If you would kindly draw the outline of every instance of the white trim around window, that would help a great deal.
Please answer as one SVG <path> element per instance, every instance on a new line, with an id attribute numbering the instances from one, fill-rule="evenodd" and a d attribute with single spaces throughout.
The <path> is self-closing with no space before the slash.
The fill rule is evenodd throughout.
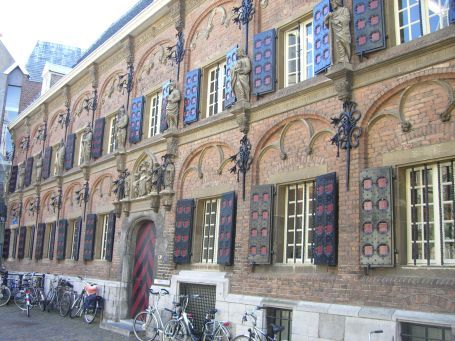
<path id="1" fill-rule="evenodd" d="M 101 243 L 101 257 L 100 255 L 101 260 L 106 260 L 107 246 L 108 231 L 109 223 L 109 215 L 107 214 L 105 215 L 103 215 L 103 227 Z"/>
<path id="2" fill-rule="evenodd" d="M 201 263 L 217 263 L 218 244 L 218 240 L 220 217 L 220 210 L 221 198 L 214 198 L 212 199 L 208 199 L 204 201 L 203 225 L 202 228 L 202 250 Z"/>
<path id="3" fill-rule="evenodd" d="M 206 113 L 206 117 L 209 117 L 223 111 L 224 102 L 225 96 L 225 86 L 226 66 L 226 62 L 224 61 L 207 70 L 208 75 L 207 84 L 207 95 L 206 100 L 207 104 Z"/>
<path id="4" fill-rule="evenodd" d="M 116 151 L 117 149 L 117 143 L 115 131 L 116 125 L 116 115 L 114 115 L 110 118 L 109 131 L 108 149 L 108 153 L 112 153 Z"/>
<path id="5" fill-rule="evenodd" d="M 148 136 L 149 138 L 159 134 L 160 132 L 160 125 L 162 106 L 162 101 L 161 92 L 157 92 L 150 97 L 150 104 L 149 119 Z"/>

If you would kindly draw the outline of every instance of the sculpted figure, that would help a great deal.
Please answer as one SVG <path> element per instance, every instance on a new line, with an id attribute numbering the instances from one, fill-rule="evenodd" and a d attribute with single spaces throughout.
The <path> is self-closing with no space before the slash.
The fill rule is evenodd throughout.
<path id="1" fill-rule="evenodd" d="M 166 120 L 168 128 L 166 129 L 170 130 L 177 129 L 178 119 L 179 104 L 181 97 L 180 91 L 177 88 L 175 83 L 172 80 L 169 86 L 169 94 L 167 99 L 166 110 Z"/>
<path id="2" fill-rule="evenodd" d="M 43 162 L 42 153 L 39 153 L 35 158 L 35 172 L 36 176 L 35 180 L 36 182 L 40 182 L 42 177 L 42 170 Z"/>
<path id="3" fill-rule="evenodd" d="M 130 176 L 129 172 L 128 175 L 126 179 L 125 178 L 124 191 L 124 197 L 125 199 L 129 199 L 130 195 L 130 179 L 129 174 Z"/>
<path id="4" fill-rule="evenodd" d="M 348 8 L 342 6 L 342 0 L 332 0 L 330 1 L 333 12 L 328 13 L 324 20 L 325 24 L 329 29 L 330 45 L 331 49 L 332 65 L 340 63 L 349 63 L 351 56 L 351 45 L 350 22 L 350 13 Z"/>
<path id="5" fill-rule="evenodd" d="M 117 130 L 116 135 L 117 143 L 119 151 L 123 151 L 125 150 L 125 146 L 127 133 L 128 119 L 128 115 L 127 114 L 124 106 L 121 106 L 117 112 L 116 124 L 116 128 Z"/>
<path id="6" fill-rule="evenodd" d="M 55 160 L 54 165 L 54 175 L 60 175 L 63 171 L 65 156 L 65 145 L 63 140 L 63 138 L 57 147 Z"/>
<path id="7" fill-rule="evenodd" d="M 80 162 L 81 160 L 81 165 L 83 165 L 89 162 L 90 158 L 91 147 L 93 135 L 91 125 L 90 123 L 87 123 L 81 138 L 82 147 L 81 150 L 81 155 Z"/>
<path id="8" fill-rule="evenodd" d="M 17 189 L 22 189 L 24 184 L 25 170 L 25 162 L 22 162 L 18 167 L 18 176 L 17 185 Z"/>
<path id="9" fill-rule="evenodd" d="M 250 81 L 251 63 L 249 58 L 241 48 L 237 48 L 237 59 L 232 69 L 232 81 L 233 91 L 236 98 L 238 102 L 243 101 L 250 102 Z"/>
<path id="10" fill-rule="evenodd" d="M 165 190 L 168 191 L 172 191 L 173 189 L 174 180 L 175 172 L 175 168 L 174 164 L 170 159 L 167 163 L 165 170 L 164 178 L 164 182 Z"/>
<path id="11" fill-rule="evenodd" d="M 135 198 L 139 197 L 139 185 L 140 173 L 139 171 L 135 173 L 134 172 L 133 189 L 133 195 Z"/>

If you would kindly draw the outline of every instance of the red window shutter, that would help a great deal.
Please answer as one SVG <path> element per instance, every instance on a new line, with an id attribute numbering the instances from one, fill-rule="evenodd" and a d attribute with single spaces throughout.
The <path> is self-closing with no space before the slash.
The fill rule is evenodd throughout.
<path id="1" fill-rule="evenodd" d="M 130 124 L 129 129 L 129 142 L 133 144 L 141 141 L 142 135 L 143 114 L 144 104 L 145 101 L 143 96 L 132 99 L 132 106 L 130 118 L 129 123 Z"/>
<path id="2" fill-rule="evenodd" d="M 218 241 L 218 248 L 217 263 L 221 265 L 226 265 L 228 266 L 233 265 L 234 258 L 235 238 L 236 214 L 236 198 L 234 190 L 233 192 L 224 193 L 221 197 L 219 230 Z"/>
<path id="3" fill-rule="evenodd" d="M 76 134 L 72 134 L 68 135 L 65 148 L 65 153 L 64 166 L 65 170 L 69 170 L 73 167 L 74 157 L 75 144 L 76 138 Z"/>
<path id="4" fill-rule="evenodd" d="M 182 199 L 177 201 L 176 210 L 175 237 L 174 242 L 174 262 L 177 264 L 183 264 L 190 263 L 191 255 L 192 232 L 193 226 L 194 199 Z"/>
<path id="5" fill-rule="evenodd" d="M 11 173 L 9 181 L 8 189 L 9 193 L 14 193 L 16 189 L 16 185 L 18 173 L 18 167 L 17 165 L 13 165 L 11 169 Z"/>
<path id="6" fill-rule="evenodd" d="M 2 258 L 7 259 L 9 255 L 9 250 L 11 234 L 11 230 L 9 229 L 5 229 L 4 233 L 4 237 L 2 253 Z"/>
<path id="7" fill-rule="evenodd" d="M 274 28 L 273 29 L 256 34 L 254 37 L 253 44 L 253 57 L 252 66 L 253 64 L 252 72 L 253 84 L 252 91 L 253 95 L 259 95 L 275 91 L 276 75 L 276 32 Z"/>
<path id="8" fill-rule="evenodd" d="M 45 233 L 46 225 L 47 224 L 41 223 L 38 224 L 37 232 L 37 236 L 35 252 L 35 259 L 38 260 L 43 258 L 43 249 Z"/>
<path id="9" fill-rule="evenodd" d="M 82 217 L 78 217 L 76 220 L 76 222 L 74 232 L 74 242 L 72 246 L 72 253 L 74 256 L 74 260 L 78 261 L 79 259 L 80 242 L 82 226 Z"/>
<path id="10" fill-rule="evenodd" d="M 29 157 L 28 159 L 27 157 L 25 172 L 24 181 L 24 185 L 25 187 L 30 186 L 32 177 L 33 167 L 34 158 L 33 157 Z"/>
<path id="11" fill-rule="evenodd" d="M 43 163 L 42 178 L 45 179 L 49 178 L 50 174 L 51 167 L 52 153 L 52 147 L 46 147 L 44 152 Z"/>
<path id="12" fill-rule="evenodd" d="M 49 248 L 49 259 L 52 260 L 54 255 L 55 236 L 56 234 L 56 222 L 53 222 L 51 225 L 50 241 Z"/>
<path id="13" fill-rule="evenodd" d="M 201 69 L 195 69 L 188 72 L 185 76 L 185 82 L 184 105 L 184 115 L 183 119 L 185 126 L 198 120 L 199 111 L 200 93 L 200 89 Z"/>
<path id="14" fill-rule="evenodd" d="M 272 229 L 273 216 L 274 194 L 274 189 L 273 185 L 257 185 L 252 188 L 250 203 L 250 215 L 249 238 L 249 245 L 248 258 L 251 264 L 270 264 L 271 260 L 271 251 Z"/>
<path id="15" fill-rule="evenodd" d="M 356 54 L 362 54 L 382 49 L 386 47 L 385 32 L 384 1 L 382 0 L 353 0 L 353 10 L 354 34 L 356 50 Z"/>
<path id="16" fill-rule="evenodd" d="M 234 47 L 227 53 L 226 58 L 226 64 L 225 87 L 225 94 L 224 109 L 228 108 L 234 104 L 236 100 L 233 90 L 232 79 L 232 75 L 231 73 L 235 63 L 237 59 L 237 51 L 238 47 Z"/>
<path id="17" fill-rule="evenodd" d="M 86 225 L 84 245 L 84 252 L 83 259 L 84 261 L 88 261 L 93 260 L 94 256 L 94 249 L 96 229 L 96 221 L 97 215 L 95 214 L 88 214 L 86 220 Z"/>
<path id="18" fill-rule="evenodd" d="M 26 226 L 21 226 L 19 230 L 19 236 L 18 253 L 17 255 L 18 259 L 23 259 L 24 257 L 25 246 L 26 236 Z"/>
<path id="19" fill-rule="evenodd" d="M 313 9 L 313 32 L 314 50 L 313 54 L 314 62 L 314 73 L 317 74 L 327 69 L 331 64 L 331 57 L 329 39 L 329 29 L 325 26 L 324 21 L 325 16 L 329 13 L 330 9 L 330 4 L 329 0 L 321 0 Z"/>
<path id="20" fill-rule="evenodd" d="M 68 221 L 65 219 L 61 219 L 59 222 L 58 232 L 57 243 L 57 260 L 61 260 L 65 259 L 66 243 L 67 231 L 68 225 Z"/>
<path id="21" fill-rule="evenodd" d="M 162 133 L 167 130 L 168 127 L 166 117 L 166 111 L 167 99 L 169 95 L 170 89 L 169 90 L 170 82 L 171 81 L 168 81 L 162 85 L 162 104 L 161 108 L 160 127 L 160 133 Z"/>
<path id="22" fill-rule="evenodd" d="M 17 245 L 19 232 L 18 229 L 16 229 L 14 230 L 14 234 L 13 247 L 12 258 L 16 258 Z"/>
<path id="23" fill-rule="evenodd" d="M 113 248 L 115 236 L 115 229 L 116 217 L 115 213 L 111 212 L 108 217 L 108 229 L 107 233 L 106 250 L 106 254 L 105 256 L 107 261 L 112 261 L 113 252 Z"/>
<path id="24" fill-rule="evenodd" d="M 338 190 L 336 177 L 336 173 L 330 173 L 316 177 L 315 187 L 315 210 L 313 236 L 313 250 L 314 264 L 336 266 L 337 262 L 337 245 L 338 223 L 338 218 L 337 214 L 338 208 Z"/>
<path id="25" fill-rule="evenodd" d="M 361 246 L 360 253 L 360 263 L 364 266 L 376 267 L 393 266 L 394 262 L 393 249 L 393 206 L 392 187 L 393 175 L 391 167 L 382 167 L 362 170 L 360 178 L 360 242 Z"/>
<path id="26" fill-rule="evenodd" d="M 91 154 L 92 158 L 96 159 L 102 156 L 103 144 L 104 131 L 105 123 L 105 118 L 103 117 L 95 120 L 94 130 L 93 134 L 92 145 Z"/>
<path id="27" fill-rule="evenodd" d="M 30 251 L 29 256 L 31 260 L 33 257 L 34 240 L 35 238 L 35 225 L 32 225 L 31 230 L 29 245 L 29 249 Z"/>

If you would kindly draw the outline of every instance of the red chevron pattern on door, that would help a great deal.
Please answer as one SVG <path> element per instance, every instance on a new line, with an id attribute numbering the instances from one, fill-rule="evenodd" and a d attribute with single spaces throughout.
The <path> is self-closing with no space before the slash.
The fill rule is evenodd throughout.
<path id="1" fill-rule="evenodd" d="M 155 265 L 154 261 L 155 245 L 155 238 L 153 222 L 145 222 L 139 229 L 137 234 L 134 258 L 134 266 L 132 276 L 133 286 L 131 299 L 130 312 L 131 316 L 133 317 L 139 312 L 147 308 L 148 298 L 147 288 L 150 288 L 153 282 L 154 269 Z"/>

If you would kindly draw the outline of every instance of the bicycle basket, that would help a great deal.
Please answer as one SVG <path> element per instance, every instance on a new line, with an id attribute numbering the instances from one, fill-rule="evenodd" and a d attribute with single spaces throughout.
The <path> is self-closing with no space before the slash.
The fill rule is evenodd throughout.
<path id="1" fill-rule="evenodd" d="M 87 296 L 84 300 L 84 309 L 93 309 L 96 307 L 97 297 L 100 297 L 95 294 L 94 294 Z"/>

